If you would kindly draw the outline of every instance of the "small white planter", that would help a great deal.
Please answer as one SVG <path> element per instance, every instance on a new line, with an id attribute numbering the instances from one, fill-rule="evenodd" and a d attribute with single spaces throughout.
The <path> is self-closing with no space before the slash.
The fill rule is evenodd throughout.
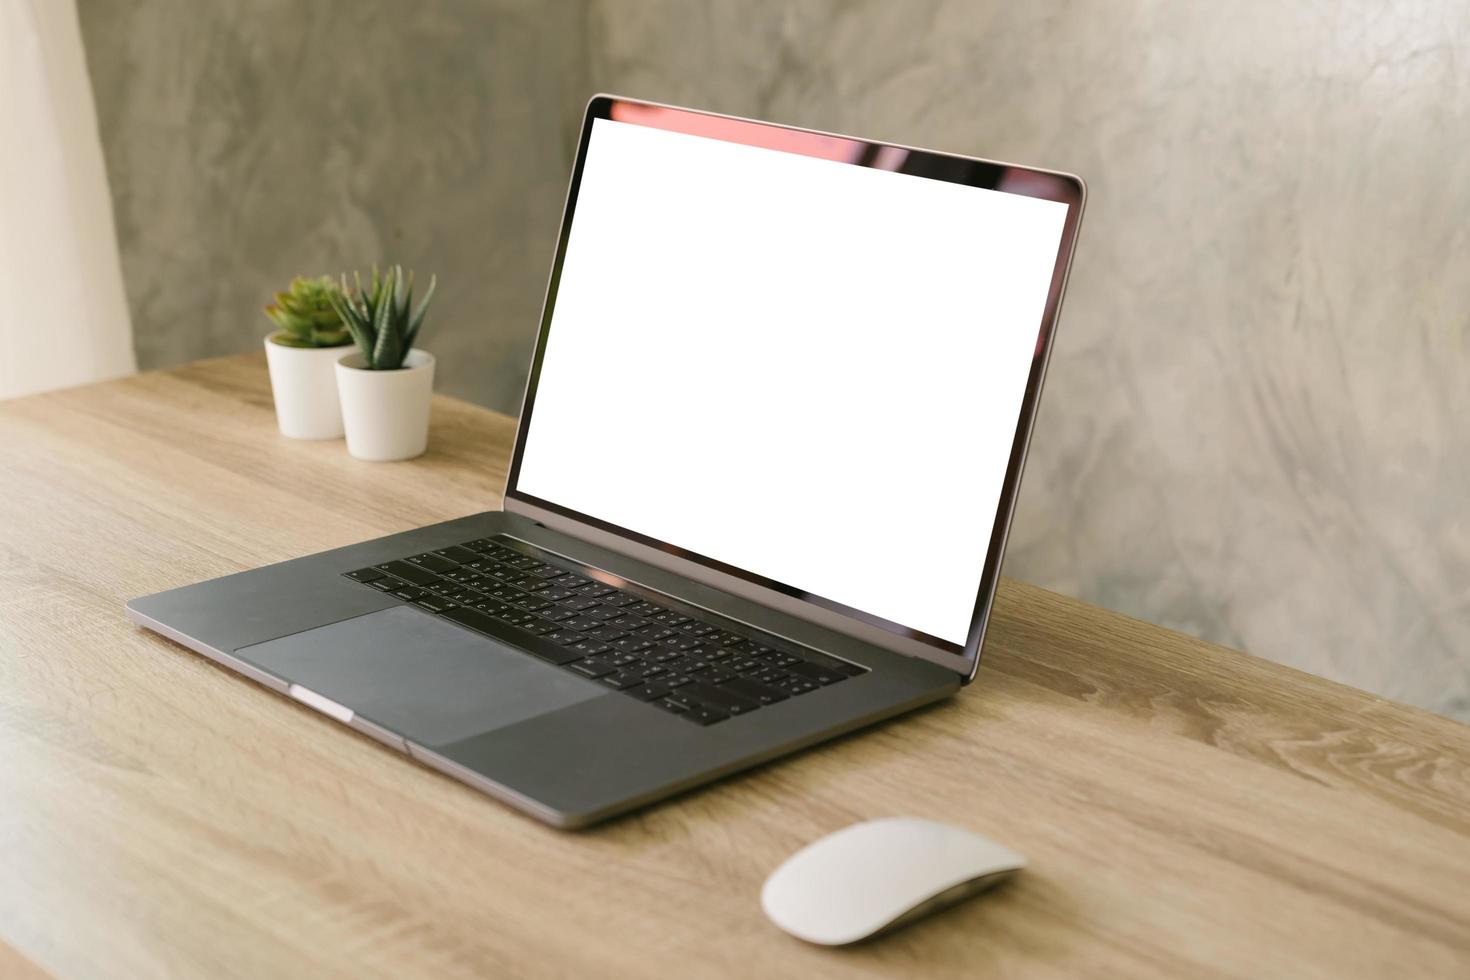
<path id="1" fill-rule="evenodd" d="M 372 461 L 390 461 L 408 459 L 422 454 L 426 450 L 435 361 L 432 355 L 415 348 L 408 353 L 402 368 L 395 370 L 368 370 L 360 353 L 338 358 L 336 365 L 337 384 L 349 453 L 355 458 Z"/>
<path id="2" fill-rule="evenodd" d="M 280 345 L 267 336 L 265 343 L 269 372 L 279 429 L 283 435 L 294 439 L 321 440 L 342 438 L 344 431 L 338 395 L 335 364 L 351 347 L 299 348 Z"/>

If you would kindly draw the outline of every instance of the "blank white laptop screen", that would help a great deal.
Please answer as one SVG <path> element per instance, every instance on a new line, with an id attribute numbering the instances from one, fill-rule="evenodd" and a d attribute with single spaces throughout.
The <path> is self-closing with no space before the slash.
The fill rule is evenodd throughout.
<path id="1" fill-rule="evenodd" d="M 966 642 L 1067 212 L 1063 203 L 599 118 L 593 125 L 524 447 L 516 491 L 961 646 Z"/>

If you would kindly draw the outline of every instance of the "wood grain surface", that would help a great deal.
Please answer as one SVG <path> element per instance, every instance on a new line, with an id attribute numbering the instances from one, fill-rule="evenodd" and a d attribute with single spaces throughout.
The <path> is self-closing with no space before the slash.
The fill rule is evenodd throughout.
<path id="1" fill-rule="evenodd" d="M 514 429 L 510 419 L 449 399 L 436 400 L 430 453 L 408 464 L 360 464 L 338 443 L 294 443 L 276 434 L 262 358 L 233 358 L 0 404 L 0 973 L 37 967 L 65 976 L 1037 976 L 1470 976 L 1470 727 L 1009 581 L 1002 586 L 979 680 L 949 702 L 581 834 L 557 833 L 125 621 L 123 601 L 151 592 L 497 506 Z M 1005 888 L 878 941 L 836 952 L 805 945 L 770 926 L 757 904 L 762 879 L 794 849 L 853 820 L 907 813 L 966 826 L 1029 855 L 1032 868 Z"/>

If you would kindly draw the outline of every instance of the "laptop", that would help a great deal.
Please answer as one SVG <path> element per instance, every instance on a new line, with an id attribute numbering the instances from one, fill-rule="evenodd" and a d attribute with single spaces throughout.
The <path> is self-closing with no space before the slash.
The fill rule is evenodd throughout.
<path id="1" fill-rule="evenodd" d="M 502 508 L 136 599 L 126 605 L 131 620 L 558 828 L 581 827 L 950 696 L 974 678 L 1086 193 L 1082 180 L 1066 174 L 601 95 L 585 111 Z"/>

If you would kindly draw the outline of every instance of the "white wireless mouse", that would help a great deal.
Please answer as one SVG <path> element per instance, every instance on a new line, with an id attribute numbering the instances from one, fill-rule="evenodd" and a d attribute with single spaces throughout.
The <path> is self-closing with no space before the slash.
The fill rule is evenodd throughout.
<path id="1" fill-rule="evenodd" d="M 971 832 L 919 818 L 887 818 L 855 824 L 816 841 L 790 857 L 765 881 L 761 902 L 768 917 L 783 930 L 808 942 L 833 946 L 851 943 L 902 925 L 989 888 L 1025 867 L 1025 857 Z"/>

